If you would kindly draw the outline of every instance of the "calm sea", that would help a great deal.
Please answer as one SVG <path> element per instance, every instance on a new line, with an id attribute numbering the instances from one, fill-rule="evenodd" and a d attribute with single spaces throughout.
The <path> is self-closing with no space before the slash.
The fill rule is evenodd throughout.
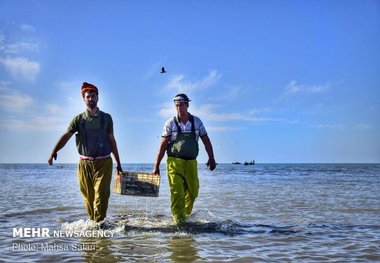
<path id="1" fill-rule="evenodd" d="M 54 165 L 50 167 L 46 164 L 0 164 L 0 177 L 1 187 L 0 206 L 1 210 L 0 261 L 11 262 L 205 262 L 359 262 L 380 261 L 380 164 L 259 164 L 252 166 L 220 164 L 214 172 L 209 172 L 203 164 L 199 164 L 200 195 L 195 204 L 194 211 L 187 224 L 179 229 L 172 224 L 170 212 L 170 200 L 164 164 L 161 168 L 162 176 L 159 198 L 124 196 L 112 193 L 106 223 L 106 229 L 98 230 L 95 225 L 87 221 L 82 198 L 77 181 L 75 164 Z M 151 171 L 152 164 L 124 164 L 123 169 L 135 171 Z M 35 228 L 34 237 L 20 237 L 20 232 L 14 233 L 14 229 L 32 235 L 27 228 Z M 48 230 L 48 236 L 41 233 Z"/>

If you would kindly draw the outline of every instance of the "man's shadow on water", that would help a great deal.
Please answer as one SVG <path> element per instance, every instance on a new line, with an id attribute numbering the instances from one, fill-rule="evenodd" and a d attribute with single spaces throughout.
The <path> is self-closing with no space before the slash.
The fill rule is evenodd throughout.
<path id="1" fill-rule="evenodd" d="M 156 233 L 177 234 L 187 234 L 191 235 L 206 234 L 211 234 L 229 236 L 267 234 L 272 235 L 299 236 L 308 236 L 323 235 L 331 233 L 340 232 L 344 233 L 351 230 L 358 230 L 360 231 L 367 230 L 372 232 L 380 230 L 380 225 L 357 225 L 323 224 L 318 224 L 310 222 L 305 224 L 284 225 L 279 226 L 268 224 L 255 224 L 230 220 L 205 222 L 193 221 L 188 221 L 178 226 L 177 225 L 167 224 L 168 220 L 165 215 L 154 219 L 155 223 L 156 222 L 161 220 L 165 222 L 164 225 L 155 226 L 145 225 L 143 222 L 137 226 L 128 224 L 128 219 L 121 221 L 116 225 L 124 227 L 124 232 Z"/>
<path id="2" fill-rule="evenodd" d="M 198 222 L 186 222 L 180 225 L 174 225 L 153 227 L 147 226 L 133 226 L 126 224 L 124 227 L 124 231 L 127 232 L 133 231 L 138 232 L 156 232 L 172 234 L 178 233 L 182 233 L 194 235 L 203 234 L 217 234 L 229 236 L 245 235 L 250 234 L 263 234 L 267 233 L 276 234 L 294 234 L 298 232 L 291 226 L 278 227 L 269 225 L 255 224 L 247 224 L 235 222 L 231 220 L 225 220 L 227 221 L 215 222 L 208 222 L 204 223 Z"/>
<path id="3" fill-rule="evenodd" d="M 309 222 L 298 224 L 285 225 L 263 224 L 255 224 L 247 222 L 242 222 L 235 220 L 218 220 L 212 219 L 205 222 L 200 222 L 197 218 L 191 219 L 184 223 L 178 226 L 171 223 L 171 218 L 166 215 L 159 214 L 148 217 L 142 217 L 139 215 L 118 216 L 114 221 L 115 225 L 123 227 L 125 233 L 130 232 L 149 233 L 184 234 L 195 235 L 204 234 L 228 236 L 251 235 L 258 235 L 263 234 L 287 236 L 307 236 L 324 235 L 341 231 L 343 235 L 348 230 L 357 230 L 380 231 L 380 225 L 359 225 L 321 224 Z"/>

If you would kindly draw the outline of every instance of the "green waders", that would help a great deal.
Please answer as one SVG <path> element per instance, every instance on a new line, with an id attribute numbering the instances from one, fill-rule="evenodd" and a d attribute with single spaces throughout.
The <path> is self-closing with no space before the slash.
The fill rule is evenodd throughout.
<path id="1" fill-rule="evenodd" d="M 85 203 L 87 213 L 90 219 L 96 222 L 103 221 L 101 220 L 105 219 L 108 206 L 108 200 L 110 196 L 110 186 L 112 175 L 112 161 L 111 157 L 106 157 L 108 158 L 93 160 L 80 160 L 78 167 L 78 178 L 81 192 L 83 196 Z"/>
<path id="2" fill-rule="evenodd" d="M 179 158 L 172 157 L 168 157 L 167 162 L 167 172 L 171 195 L 171 210 L 173 219 L 176 224 L 180 224 L 191 214 L 194 202 L 198 195 L 199 189 L 199 184 L 197 168 L 197 160 L 186 160 Z"/>

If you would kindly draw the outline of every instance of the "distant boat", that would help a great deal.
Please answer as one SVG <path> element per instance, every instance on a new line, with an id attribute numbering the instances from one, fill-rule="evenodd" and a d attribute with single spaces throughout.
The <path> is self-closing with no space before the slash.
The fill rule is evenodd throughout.
<path id="1" fill-rule="evenodd" d="M 247 165 L 255 165 L 255 161 L 253 160 L 249 162 L 246 161 L 242 164 Z M 231 164 L 235 165 L 239 165 L 242 163 L 238 162 L 234 162 Z"/>

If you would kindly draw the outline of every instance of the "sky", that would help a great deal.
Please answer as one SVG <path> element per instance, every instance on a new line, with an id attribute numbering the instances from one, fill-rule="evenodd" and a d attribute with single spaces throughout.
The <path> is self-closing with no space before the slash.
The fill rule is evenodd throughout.
<path id="1" fill-rule="evenodd" d="M 73 118 L 86 109 L 79 90 L 83 81 L 90 82 L 99 88 L 99 108 L 112 115 L 115 135 L 122 163 L 154 163 L 164 122 L 176 114 L 172 98 L 178 93 L 186 93 L 191 99 L 189 112 L 201 118 L 213 145 L 216 161 L 220 163 L 241 162 L 254 160 L 258 163 L 321 163 L 380 162 L 380 2 L 375 0 L 349 1 L 330 0 L 306 1 L 245 0 L 237 1 L 143 1 L 11 0 L 0 0 L 0 163 L 46 163 L 54 146 Z M 74 137 L 68 143 L 58 154 L 57 163 L 75 163 L 78 159 Z M 207 155 L 200 141 L 199 163 L 207 163 Z M 161 74 L 161 67 L 165 67 L 167 73 Z"/>

